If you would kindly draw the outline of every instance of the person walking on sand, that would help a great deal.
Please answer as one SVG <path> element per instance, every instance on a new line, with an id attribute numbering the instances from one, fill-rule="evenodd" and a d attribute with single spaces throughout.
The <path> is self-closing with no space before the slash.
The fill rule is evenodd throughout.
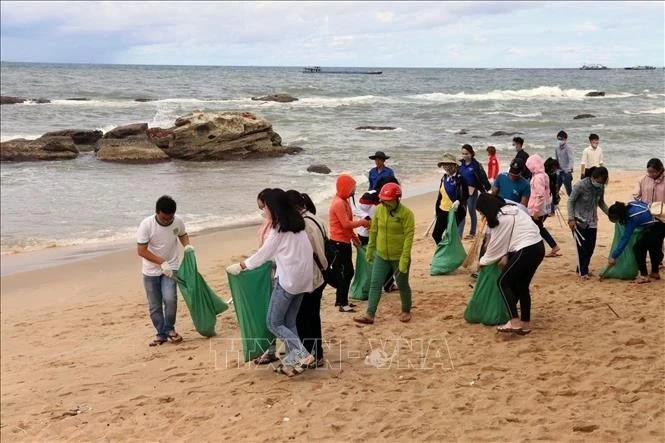
<path id="1" fill-rule="evenodd" d="M 368 178 L 369 182 L 369 190 L 374 190 L 378 192 L 377 185 L 380 179 L 392 176 L 394 176 L 393 170 L 385 165 L 385 161 L 391 157 L 387 156 L 383 151 L 378 151 L 373 155 L 369 156 L 369 159 L 374 160 L 376 166 L 369 170 Z"/>
<path id="2" fill-rule="evenodd" d="M 640 200 L 650 204 L 658 203 L 665 204 L 665 169 L 661 160 L 657 158 L 651 158 L 647 163 L 647 173 L 638 182 L 633 192 L 633 199 Z M 662 244 L 663 248 L 661 252 L 665 251 L 665 224 L 661 221 L 654 227 L 655 231 L 654 236 L 654 241 L 658 244 Z M 658 263 L 662 265 L 663 255 Z"/>
<path id="3" fill-rule="evenodd" d="M 511 164 L 508 173 L 503 172 L 498 175 L 492 187 L 491 193 L 500 197 L 503 199 L 518 203 L 524 207 L 527 207 L 531 192 L 530 182 L 522 176 L 524 169 L 527 169 L 520 159 L 515 159 Z"/>
<path id="4" fill-rule="evenodd" d="M 394 183 L 388 183 L 382 187 L 379 196 L 382 204 L 377 208 L 375 216 L 370 228 L 370 238 L 366 253 L 367 262 L 373 262 L 368 304 L 366 314 L 355 318 L 354 321 L 364 324 L 373 324 L 378 305 L 381 297 L 381 290 L 387 272 L 394 273 L 400 293 L 401 307 L 400 321 L 407 322 L 411 320 L 411 289 L 409 283 L 409 270 L 411 262 L 411 252 L 415 230 L 415 220 L 413 212 L 402 204 L 400 200 L 402 195 L 400 186 Z"/>
<path id="5" fill-rule="evenodd" d="M 609 207 L 608 214 L 609 220 L 614 223 L 619 223 L 625 226 L 624 232 L 619 242 L 608 258 L 608 266 L 614 266 L 626 247 L 636 228 L 643 228 L 633 248 L 638 267 L 641 275 L 634 281 L 639 284 L 648 283 L 652 280 L 660 280 L 659 264 L 663 257 L 662 252 L 662 240 L 658 241 L 658 222 L 649 211 L 649 204 L 639 201 L 632 201 L 627 204 L 617 202 Z M 651 263 L 651 274 L 648 273 L 646 259 L 648 251 Z"/>
<path id="6" fill-rule="evenodd" d="M 164 195 L 157 200 L 155 214 L 146 218 L 140 223 L 137 233 L 137 253 L 142 259 L 142 267 L 143 281 L 146 292 L 149 308 L 150 318 L 156 331 L 156 337 L 148 346 L 157 346 L 169 341 L 173 343 L 180 343 L 183 339 L 175 330 L 177 307 L 177 273 L 180 263 L 178 241 L 187 249 L 192 249 L 183 219 L 175 215 L 177 206 L 175 201 L 169 195 Z"/>
<path id="7" fill-rule="evenodd" d="M 499 172 L 500 168 L 497 156 L 496 155 L 496 148 L 491 145 L 487 147 L 488 161 L 488 165 L 487 176 L 490 182 L 493 183 L 497 176 Z"/>
<path id="8" fill-rule="evenodd" d="M 544 222 L 549 218 L 551 203 L 550 180 L 545 171 L 544 161 L 540 155 L 534 154 L 527 159 L 527 168 L 531 171 L 532 175 L 530 183 L 531 188 L 530 195 L 528 202 L 528 211 L 539 229 L 542 237 L 552 250 L 546 257 L 556 257 L 561 256 L 560 248 L 548 230 L 544 226 Z"/>
<path id="9" fill-rule="evenodd" d="M 567 142 L 568 137 L 565 131 L 562 130 L 557 133 L 557 145 L 554 152 L 555 158 L 558 162 L 560 166 L 557 190 L 558 191 L 563 184 L 564 187 L 568 196 L 570 196 L 572 191 L 572 185 L 574 166 L 574 150 Z"/>
<path id="10" fill-rule="evenodd" d="M 486 174 L 481 164 L 475 158 L 475 153 L 473 147 L 468 144 L 464 144 L 461 149 L 462 159 L 459 169 L 461 174 L 464 178 L 469 188 L 469 197 L 467 200 L 467 206 L 468 212 L 471 222 L 470 230 L 468 235 L 463 239 L 471 239 L 475 238 L 477 226 L 477 219 L 475 205 L 479 194 L 489 191 L 491 187 Z"/>
<path id="11" fill-rule="evenodd" d="M 479 266 L 483 267 L 498 262 L 502 270 L 498 282 L 499 287 L 504 303 L 511 318 L 506 324 L 497 327 L 498 331 L 504 333 L 515 333 L 523 335 L 531 332 L 530 321 L 531 305 L 530 284 L 545 255 L 545 248 L 538 228 L 531 218 L 526 213 L 515 206 L 507 204 L 502 198 L 489 194 L 484 194 L 479 197 L 478 204 L 478 210 L 486 219 L 491 233 L 485 254 L 480 258 Z M 520 305 L 520 312 L 518 317 L 517 304 L 518 300 Z"/>
<path id="12" fill-rule="evenodd" d="M 354 229 L 360 226 L 369 227 L 370 223 L 367 219 L 354 220 L 351 207 L 348 199 L 355 194 L 356 182 L 349 174 L 341 174 L 336 180 L 336 194 L 329 208 L 329 229 L 331 243 L 335 250 L 335 260 L 332 271 L 336 276 L 337 285 L 335 306 L 339 308 L 339 312 L 354 312 L 354 306 L 350 306 L 348 299 L 349 288 L 354 274 L 352 255 L 352 243 L 358 245 L 360 241 Z"/>
<path id="13" fill-rule="evenodd" d="M 568 223 L 576 242 L 578 261 L 577 271 L 582 280 L 586 280 L 590 278 L 589 264 L 595 248 L 596 242 L 598 218 L 596 209 L 600 208 L 607 216 L 608 208 L 604 200 L 604 187 L 608 181 L 608 170 L 604 167 L 593 168 L 591 176 L 576 183 L 572 190 L 567 203 Z"/>
<path id="14" fill-rule="evenodd" d="M 590 176 L 590 172 L 592 167 L 604 166 L 604 161 L 602 148 L 599 145 L 599 135 L 592 133 L 589 137 L 590 146 L 584 149 L 581 160 L 581 171 L 580 180 Z"/>
<path id="15" fill-rule="evenodd" d="M 520 160 L 523 166 L 522 175 L 527 181 L 531 178 L 531 173 L 526 166 L 526 162 L 529 156 L 529 155 L 523 148 L 524 143 L 524 139 L 520 137 L 514 137 L 512 141 L 512 145 L 516 152 L 516 154 L 511 164 L 516 160 Z"/>
<path id="16" fill-rule="evenodd" d="M 242 262 L 230 265 L 226 269 L 229 274 L 238 275 L 245 269 L 254 269 L 273 259 L 276 264 L 275 278 L 266 321 L 268 329 L 279 339 L 283 341 L 287 352 L 282 359 L 282 364 L 277 367 L 275 371 L 290 377 L 300 374 L 310 365 L 316 362 L 316 358 L 305 349 L 298 334 L 296 325 L 297 317 L 304 295 L 313 291 L 313 250 L 305 230 L 305 222 L 299 211 L 289 200 L 284 190 L 276 188 L 266 195 L 265 204 L 270 214 L 272 222 L 272 229 L 265 242 L 256 253 Z"/>
<path id="17" fill-rule="evenodd" d="M 467 183 L 459 172 L 459 167 L 456 158 L 451 154 L 446 153 L 443 160 L 436 165 L 442 167 L 445 171 L 440 183 L 437 198 L 435 205 L 435 213 L 436 219 L 434 228 L 432 232 L 432 237 L 437 245 L 441 242 L 448 223 L 448 218 L 451 210 L 453 210 L 456 218 L 458 229 L 458 234 L 462 239 L 463 231 L 463 222 L 466 215 L 466 202 L 469 195 L 469 191 Z M 457 209 L 453 209 L 454 204 L 457 200 L 459 203 Z"/>
<path id="18" fill-rule="evenodd" d="M 325 244 L 324 236 L 327 236 L 324 224 L 316 215 L 316 207 L 308 195 L 294 190 L 290 190 L 285 193 L 293 205 L 299 210 L 305 221 L 305 231 L 312 247 L 314 256 L 313 277 L 313 284 L 314 290 L 304 296 L 296 320 L 296 328 L 301 341 L 306 350 L 316 358 L 316 362 L 311 364 L 309 368 L 322 367 L 325 363 L 323 351 L 322 329 L 321 325 L 320 308 L 323 291 L 326 285 L 322 271 L 326 269 L 328 265 L 325 253 Z"/>

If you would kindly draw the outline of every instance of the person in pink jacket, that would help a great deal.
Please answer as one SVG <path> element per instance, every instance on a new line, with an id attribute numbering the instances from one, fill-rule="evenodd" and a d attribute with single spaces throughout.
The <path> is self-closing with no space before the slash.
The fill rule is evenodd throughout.
<path id="1" fill-rule="evenodd" d="M 541 236 L 550 247 L 552 251 L 544 257 L 556 257 L 561 256 L 560 249 L 556 242 L 549 232 L 544 226 L 544 222 L 548 217 L 550 213 L 551 203 L 550 182 L 549 177 L 545 172 L 544 161 L 538 154 L 533 154 L 526 160 L 526 166 L 533 175 L 530 182 L 531 188 L 531 194 L 528 203 L 528 211 L 536 224 L 539 228 Z"/>

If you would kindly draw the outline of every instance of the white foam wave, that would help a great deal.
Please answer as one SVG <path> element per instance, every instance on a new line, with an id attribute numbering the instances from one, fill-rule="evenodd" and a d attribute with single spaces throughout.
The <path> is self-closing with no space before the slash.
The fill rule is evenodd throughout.
<path id="1" fill-rule="evenodd" d="M 649 114 L 665 114 L 665 107 L 661 107 L 663 108 L 658 108 L 647 110 L 632 112 L 634 111 L 626 111 L 628 110 L 622 111 L 626 114 L 632 115 Z"/>
<path id="2" fill-rule="evenodd" d="M 24 138 L 22 139 L 30 140 L 34 140 L 40 137 L 41 137 L 42 134 L 0 134 L 0 142 L 5 142 L 10 140 Z"/>
<path id="3" fill-rule="evenodd" d="M 483 114 L 490 115 L 506 115 L 523 118 L 530 118 L 542 116 L 542 112 L 526 113 L 522 114 L 518 113 L 503 111 L 492 111 L 490 112 L 486 112 Z"/>
<path id="4" fill-rule="evenodd" d="M 536 99 L 545 100 L 582 100 L 586 98 L 586 94 L 592 90 L 568 89 L 562 89 L 557 86 L 542 86 L 531 89 L 511 90 L 496 90 L 486 93 L 469 93 L 461 92 L 452 94 L 439 92 L 407 96 L 412 99 L 436 102 L 484 101 L 485 100 L 501 101 L 518 100 L 532 100 Z M 620 93 L 618 94 L 606 95 L 605 98 L 622 98 L 634 96 L 634 94 L 626 93 Z"/>
<path id="5" fill-rule="evenodd" d="M 405 132 L 404 128 L 397 127 L 394 129 L 390 130 L 370 129 L 359 129 L 358 132 L 379 133 L 383 133 L 388 134 L 398 132 Z"/>
<path id="6" fill-rule="evenodd" d="M 303 98 L 295 102 L 288 103 L 294 106 L 319 107 L 334 107 L 359 105 L 381 103 L 394 103 L 400 100 L 391 97 L 368 95 L 362 96 L 338 97 L 333 98 L 329 97 L 311 97 Z M 268 102 L 272 104 L 276 102 Z"/>

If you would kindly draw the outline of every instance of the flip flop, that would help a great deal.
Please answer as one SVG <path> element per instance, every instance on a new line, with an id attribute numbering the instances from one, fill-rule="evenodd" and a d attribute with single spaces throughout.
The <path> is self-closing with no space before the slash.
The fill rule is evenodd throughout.
<path id="1" fill-rule="evenodd" d="M 172 343 L 179 343 L 183 341 L 183 337 L 175 331 L 171 331 L 171 333 L 169 333 L 168 340 Z"/>
<path id="2" fill-rule="evenodd" d="M 503 333 L 515 333 L 519 334 L 524 331 L 520 328 L 510 328 L 496 327 L 497 331 Z"/>
<path id="3" fill-rule="evenodd" d="M 520 329 L 520 330 L 516 332 L 519 335 L 529 335 L 527 334 L 531 333 L 531 329 Z"/>
<path id="4" fill-rule="evenodd" d="M 156 339 L 151 342 L 150 342 L 148 346 L 151 347 L 159 346 L 167 342 L 169 340 L 165 339 Z"/>
<path id="5" fill-rule="evenodd" d="M 274 354 L 270 353 L 268 354 L 264 354 L 257 358 L 253 360 L 254 364 L 258 365 L 262 365 L 269 364 L 273 362 L 277 361 L 280 359 Z"/>
<path id="6" fill-rule="evenodd" d="M 363 315 L 363 316 L 358 317 L 354 317 L 353 320 L 358 323 L 365 324 L 372 324 L 374 323 L 374 319 Z"/>
<path id="7" fill-rule="evenodd" d="M 404 313 L 404 312 L 400 314 L 399 319 L 400 321 L 405 323 L 410 321 L 411 319 L 411 314 L 409 313 Z"/>
<path id="8" fill-rule="evenodd" d="M 560 257 L 564 255 L 561 253 L 557 253 L 551 252 L 547 254 L 546 253 L 545 257 L 548 258 Z"/>
<path id="9" fill-rule="evenodd" d="M 346 306 L 339 306 L 339 312 L 343 312 L 347 313 L 351 312 L 355 312 L 355 309 L 354 309 L 348 305 Z"/>

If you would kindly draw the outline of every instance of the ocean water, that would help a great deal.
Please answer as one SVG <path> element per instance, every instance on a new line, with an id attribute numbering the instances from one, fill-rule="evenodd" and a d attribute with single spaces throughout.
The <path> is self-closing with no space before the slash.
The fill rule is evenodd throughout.
<path id="1" fill-rule="evenodd" d="M 503 168 L 513 156 L 510 137 L 489 137 L 495 131 L 522 132 L 527 152 L 551 156 L 557 131 L 566 130 L 578 160 L 591 132 L 599 134 L 609 168 L 642 169 L 651 156 L 665 157 L 665 71 L 584 71 L 569 69 L 383 69 L 383 75 L 335 75 L 302 73 L 300 67 L 210 67 L 1 63 L 0 94 L 53 100 L 50 104 L 3 105 L 0 116 L 0 139 L 35 138 L 48 131 L 69 128 L 109 130 L 118 125 L 145 122 L 151 127 L 171 127 L 176 118 L 196 109 L 250 111 L 268 118 L 287 145 L 304 147 L 302 154 L 261 160 L 197 163 L 177 161 L 153 165 L 123 165 L 98 162 L 91 153 L 82 153 L 76 160 L 59 162 L 7 163 L 0 164 L 1 220 L 1 250 L 3 254 L 56 246 L 105 244 L 131 241 L 140 220 L 153 212 L 155 200 L 164 193 L 174 196 L 190 232 L 259 221 L 255 195 L 264 187 L 294 188 L 308 193 L 319 203 L 334 195 L 335 174 L 348 171 L 358 179 L 360 189 L 366 188 L 366 172 L 374 163 L 367 157 L 379 149 L 391 156 L 388 164 L 405 184 L 407 194 L 425 181 L 436 189 L 437 163 L 443 152 L 457 153 L 465 142 L 476 148 L 480 162 L 486 162 L 485 147 L 495 145 Z M 263 103 L 250 100 L 252 96 L 283 92 L 300 98 L 294 103 Z M 325 162 L 334 172 L 329 176 L 306 173 L 307 166 Z M 395 131 L 357 131 L 360 125 L 395 126 Z M 588 91 L 606 91 L 605 97 L 584 97 Z M 575 114 L 595 114 L 593 119 L 573 120 Z M 72 97 L 86 97 L 90 101 L 67 101 Z M 137 98 L 149 98 L 154 101 L 143 103 L 133 101 Z M 465 136 L 455 134 L 462 129 L 469 131 Z"/>

